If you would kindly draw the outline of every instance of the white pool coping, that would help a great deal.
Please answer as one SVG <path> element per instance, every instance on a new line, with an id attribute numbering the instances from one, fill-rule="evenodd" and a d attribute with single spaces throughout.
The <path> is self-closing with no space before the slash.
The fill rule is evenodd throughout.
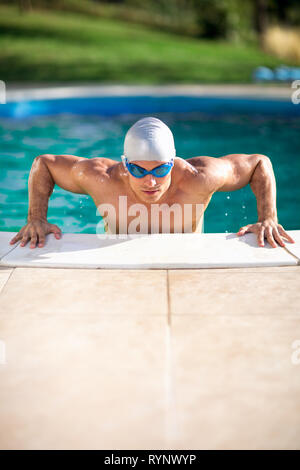
<path id="1" fill-rule="evenodd" d="M 56 240 L 51 233 L 47 238 L 46 245 L 42 248 L 31 249 L 28 244 L 24 247 L 9 245 L 9 240 L 16 234 L 12 232 L 0 232 L 1 257 L 0 266 L 17 267 L 79 268 L 106 269 L 168 269 L 223 268 L 273 266 L 295 266 L 300 265 L 300 230 L 288 232 L 297 240 L 295 244 L 286 243 L 287 249 L 281 247 L 273 248 L 266 242 L 265 247 L 258 247 L 256 236 L 252 233 L 239 237 L 234 233 L 213 233 L 159 234 L 131 235 L 120 237 L 112 235 L 80 234 L 64 234 L 60 240 Z"/>
<path id="2" fill-rule="evenodd" d="M 210 85 L 186 84 L 144 85 L 133 85 L 117 84 L 105 85 L 85 84 L 87 85 L 77 84 L 44 85 L 13 86 L 8 86 L 6 92 L 6 99 L 7 103 L 28 100 L 59 99 L 87 97 L 128 96 L 176 96 L 184 95 L 187 96 L 228 96 L 248 98 L 287 100 L 291 100 L 291 95 L 294 90 L 288 85 L 284 84 L 275 86 L 254 84 L 242 85 Z"/>

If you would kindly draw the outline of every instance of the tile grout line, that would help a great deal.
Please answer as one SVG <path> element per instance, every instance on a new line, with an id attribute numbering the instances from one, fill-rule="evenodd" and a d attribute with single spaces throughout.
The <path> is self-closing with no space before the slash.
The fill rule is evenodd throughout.
<path id="1" fill-rule="evenodd" d="M 166 273 L 166 277 L 167 283 L 166 281 L 167 293 L 167 322 L 169 327 L 171 327 L 171 318 L 170 301 L 170 296 L 169 279 L 169 271 L 167 268 Z"/>
<path id="2" fill-rule="evenodd" d="M 0 296 L 6 286 L 12 275 L 15 269 L 14 267 L 9 269 L 11 269 L 11 271 L 9 275 L 0 290 Z"/>
<path id="3" fill-rule="evenodd" d="M 165 382 L 166 404 L 166 429 L 165 427 L 166 435 L 167 447 L 172 449 L 172 444 L 174 441 L 174 439 L 178 440 L 178 424 L 176 408 L 175 392 L 174 383 L 174 373 L 173 352 L 172 343 L 171 320 L 170 297 L 169 270 L 166 270 L 167 284 L 167 297 L 168 313 L 166 329 L 166 363 Z"/>

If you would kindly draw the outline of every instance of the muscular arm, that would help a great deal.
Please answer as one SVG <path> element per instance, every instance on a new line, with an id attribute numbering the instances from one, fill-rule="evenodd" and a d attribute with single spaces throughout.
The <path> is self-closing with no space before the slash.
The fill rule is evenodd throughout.
<path id="1" fill-rule="evenodd" d="M 262 220 L 268 217 L 271 217 L 277 220 L 276 202 L 276 183 L 271 161 L 267 156 L 258 154 L 249 155 L 237 153 L 218 158 L 208 157 L 196 157 L 199 162 L 195 161 L 195 165 L 202 176 L 203 184 L 210 194 L 219 191 L 235 191 L 249 184 L 256 197 L 257 203 L 258 220 Z"/>
<path id="2" fill-rule="evenodd" d="M 28 183 L 29 203 L 27 223 L 11 241 L 11 245 L 20 240 L 21 240 L 21 246 L 25 245 L 30 238 L 31 242 L 30 247 L 35 248 L 37 241 L 39 248 L 43 246 L 45 241 L 45 237 L 48 233 L 53 232 L 57 239 L 61 234 L 60 229 L 55 225 L 47 222 L 48 201 L 56 184 L 62 188 L 75 193 L 86 194 L 85 185 L 85 167 L 89 161 L 88 159 L 70 155 L 50 155 L 47 154 L 38 156 L 34 159 L 30 173 Z"/>
<path id="3" fill-rule="evenodd" d="M 254 154 L 250 155 L 244 154 L 232 154 L 216 159 L 221 168 L 224 167 L 224 176 L 219 178 L 219 186 L 216 191 L 233 191 L 241 188 L 249 184 L 256 197 L 257 203 L 258 220 L 261 221 L 267 218 L 271 218 L 278 222 L 276 204 L 276 182 L 271 161 L 267 156 L 259 154 Z"/>
<path id="4" fill-rule="evenodd" d="M 85 190 L 81 187 L 78 176 L 78 163 L 82 161 L 86 161 L 86 159 L 71 155 L 46 155 L 37 156 L 33 162 L 28 181 L 29 202 L 28 217 L 28 221 L 34 218 L 45 220 L 47 219 L 48 201 L 53 191 L 55 184 L 66 190 L 76 193 L 84 194 Z"/>
<path id="5" fill-rule="evenodd" d="M 268 218 L 272 219 L 278 223 L 276 203 L 276 182 L 271 161 L 268 157 L 261 155 L 258 163 L 256 166 L 250 181 L 250 186 L 256 197 L 257 205 L 258 221 L 262 221 Z"/>
<path id="6" fill-rule="evenodd" d="M 217 191 L 234 191 L 243 187 L 249 184 L 256 197 L 257 202 L 258 222 L 255 224 L 250 224 L 240 229 L 237 235 L 242 235 L 247 232 L 252 231 L 256 233 L 260 247 L 264 245 L 264 236 L 266 236 L 271 246 L 276 247 L 275 238 L 281 246 L 285 246 L 281 236 L 285 237 L 288 241 L 293 242 L 293 239 L 285 232 L 283 228 L 278 222 L 276 204 L 276 183 L 271 161 L 267 156 L 260 154 L 231 154 L 219 158 L 205 157 L 195 157 L 201 160 L 195 165 L 202 176 L 203 183 L 206 187 L 209 193 L 213 193 Z"/>

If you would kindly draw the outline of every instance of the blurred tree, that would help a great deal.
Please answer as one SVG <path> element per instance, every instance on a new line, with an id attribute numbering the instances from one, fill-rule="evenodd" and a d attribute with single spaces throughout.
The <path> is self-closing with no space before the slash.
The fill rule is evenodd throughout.
<path id="1" fill-rule="evenodd" d="M 18 0 L 19 8 L 21 12 L 30 11 L 32 9 L 32 5 L 31 0 Z"/>
<path id="2" fill-rule="evenodd" d="M 300 26 L 300 0 L 274 0 L 270 2 L 271 15 L 275 17 L 277 21 L 287 26 Z"/>
<path id="3" fill-rule="evenodd" d="M 212 38 L 216 38 L 225 37 L 227 32 L 227 15 L 226 0 L 194 0 L 194 4 L 196 13 L 197 23 L 199 27 L 199 35 L 203 37 Z"/>
<path id="4" fill-rule="evenodd" d="M 2 3 L 18 5 L 20 10 L 24 12 L 37 8 L 69 11 L 94 16 L 108 17 L 141 24 L 179 34 L 214 39 L 222 39 L 238 41 L 255 39 L 257 36 L 261 41 L 268 25 L 281 24 L 288 26 L 300 26 L 300 0 L 105 0 L 0 0 L 0 4 Z"/>
<path id="5" fill-rule="evenodd" d="M 253 0 L 194 0 L 195 15 L 198 26 L 198 36 L 213 39 L 228 39 L 233 40 L 252 39 L 254 29 L 251 17 L 253 16 Z"/>
<path id="6" fill-rule="evenodd" d="M 268 7 L 269 1 L 267 0 L 254 0 L 254 25 L 257 32 L 259 36 L 262 36 L 265 32 L 268 25 Z"/>

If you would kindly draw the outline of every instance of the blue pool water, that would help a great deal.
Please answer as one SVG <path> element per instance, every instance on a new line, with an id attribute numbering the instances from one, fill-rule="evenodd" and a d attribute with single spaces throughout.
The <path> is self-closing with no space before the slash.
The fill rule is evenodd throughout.
<path id="1" fill-rule="evenodd" d="M 26 222 L 28 198 L 27 193 L 27 180 L 34 156 L 45 153 L 62 154 L 73 154 L 89 158 L 96 157 L 107 157 L 120 161 L 125 133 L 132 124 L 142 117 L 151 115 L 161 119 L 173 130 L 177 155 L 183 158 L 205 155 L 217 157 L 231 153 L 263 153 L 271 158 L 277 183 L 277 204 L 279 221 L 288 230 L 300 228 L 300 107 L 287 102 L 267 102 L 260 100 L 173 97 L 169 99 L 158 98 L 138 99 L 128 97 L 124 99 L 109 98 L 37 101 L 24 103 L 11 103 L 0 107 L 0 231 L 18 231 Z M 235 192 L 219 192 L 214 195 L 205 213 L 204 232 L 236 232 L 241 226 L 257 221 L 256 202 L 252 189 L 248 186 Z M 100 219 L 93 202 L 88 196 L 69 193 L 56 186 L 49 203 L 48 221 L 58 224 L 64 232 L 95 233 L 95 228 Z"/>

